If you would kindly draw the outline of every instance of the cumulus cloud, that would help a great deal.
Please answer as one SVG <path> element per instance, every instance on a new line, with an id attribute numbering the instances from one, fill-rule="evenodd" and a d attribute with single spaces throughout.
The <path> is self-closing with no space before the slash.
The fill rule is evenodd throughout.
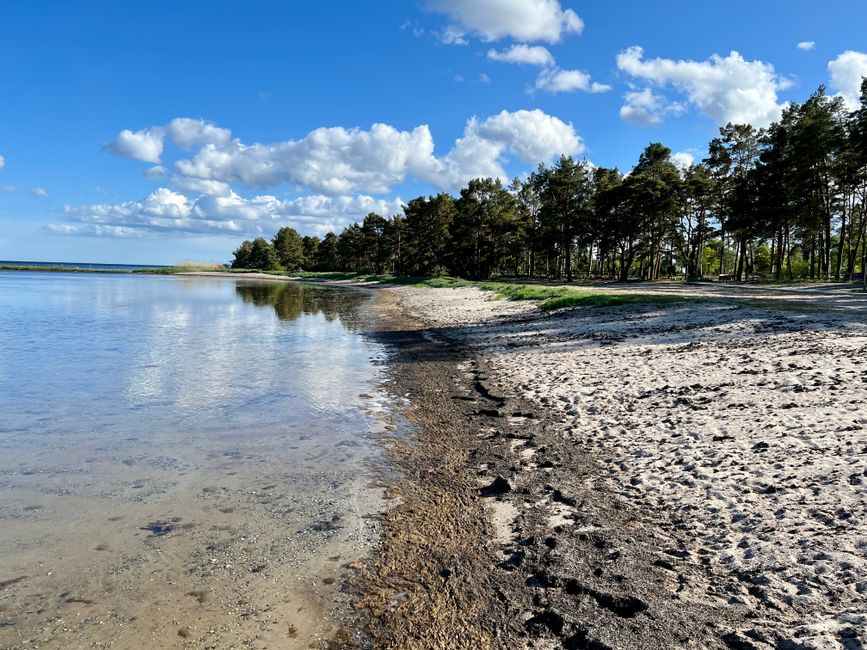
<path id="1" fill-rule="evenodd" d="M 162 155 L 166 138 L 182 149 L 188 149 L 208 144 L 226 144 L 231 138 L 231 132 L 204 120 L 188 118 L 176 118 L 165 126 L 156 126 L 136 131 L 124 129 L 113 142 L 106 145 L 106 150 L 121 156 L 159 165 Z"/>
<path id="2" fill-rule="evenodd" d="M 506 50 L 501 50 L 490 49 L 487 53 L 487 58 L 494 61 L 511 63 L 537 65 L 538 66 L 554 66 L 554 58 L 548 49 L 542 46 L 531 46 L 524 44 L 515 44 Z"/>
<path id="3" fill-rule="evenodd" d="M 469 118 L 462 135 L 445 155 L 435 156 L 433 138 L 427 124 L 405 132 L 385 124 L 375 124 L 369 129 L 335 127 L 315 129 L 302 138 L 269 144 L 247 144 L 226 135 L 230 132 L 210 124 L 208 129 L 191 128 L 180 135 L 167 126 L 161 132 L 175 144 L 194 147 L 192 156 L 175 162 L 169 187 L 160 187 L 142 200 L 122 203 L 64 207 L 65 222 L 52 229 L 57 233 L 116 236 L 140 236 L 168 231 L 183 233 L 232 233 L 255 234 L 287 222 L 316 232 L 346 224 L 373 210 L 386 215 L 399 211 L 400 200 L 370 197 L 390 193 L 392 187 L 410 178 L 446 190 L 454 190 L 471 178 L 490 176 L 508 180 L 504 166 L 514 159 L 533 165 L 561 154 L 580 154 L 585 147 L 572 124 L 538 110 L 503 111 L 487 118 Z M 297 199 L 281 200 L 270 194 L 243 199 L 232 187 L 272 188 L 288 184 L 307 194 Z M 165 177 L 169 172 L 161 165 L 154 165 L 145 174 L 151 178 Z"/>
<path id="4" fill-rule="evenodd" d="M 117 155 L 145 162 L 159 163 L 162 155 L 163 148 L 164 132 L 147 129 L 134 132 L 128 129 L 123 129 L 114 141 L 106 145 L 106 149 Z"/>
<path id="5" fill-rule="evenodd" d="M 426 177 L 436 166 L 433 137 L 425 124 L 410 131 L 400 131 L 387 124 L 375 124 L 368 130 L 333 127 L 316 129 L 300 140 L 290 140 L 273 144 L 244 144 L 237 139 L 223 145 L 209 144 L 201 148 L 191 159 L 178 161 L 175 166 L 180 175 L 205 180 L 214 180 L 253 187 L 272 187 L 284 183 L 293 183 L 323 194 L 344 195 L 361 190 L 375 194 L 386 194 L 392 185 L 403 181 L 407 174 Z"/>
<path id="6" fill-rule="evenodd" d="M 828 63 L 828 67 L 832 87 L 839 91 L 838 93 L 845 101 L 849 110 L 856 110 L 860 104 L 860 88 L 863 77 L 867 77 L 867 53 L 849 50 L 843 53 Z"/>
<path id="7" fill-rule="evenodd" d="M 553 93 L 570 92 L 578 90 L 593 93 L 598 93 L 610 91 L 612 86 L 591 81 L 590 74 L 580 70 L 563 70 L 555 68 L 541 71 L 535 83 L 535 89 Z"/>
<path id="8" fill-rule="evenodd" d="M 115 204 L 97 204 L 81 206 L 64 206 L 62 211 L 68 223 L 48 225 L 49 230 L 58 234 L 121 237 L 148 237 L 167 232 L 191 235 L 216 234 L 231 234 L 237 236 L 271 235 L 280 226 L 290 225 L 308 232 L 323 233 L 330 229 L 337 229 L 370 212 L 387 215 L 400 211 L 400 198 L 389 201 L 366 196 L 345 197 L 307 196 L 283 201 L 272 195 L 262 195 L 246 199 L 233 192 L 222 196 L 203 196 L 192 198 L 167 188 L 159 188 L 141 200 Z"/>
<path id="9" fill-rule="evenodd" d="M 210 180 L 184 176 L 174 176 L 171 180 L 173 186 L 182 191 L 212 196 L 230 196 L 233 192 L 229 184 L 218 180 Z"/>
<path id="10" fill-rule="evenodd" d="M 35 196 L 46 197 L 48 196 L 48 191 L 41 187 L 36 187 L 28 190 L 30 194 Z"/>
<path id="11" fill-rule="evenodd" d="M 386 194 L 395 185 L 403 182 L 409 177 L 428 182 L 441 189 L 450 189 L 477 175 L 503 176 L 502 164 L 511 154 L 529 163 L 541 162 L 561 153 L 578 153 L 582 148 L 573 126 L 537 109 L 532 111 L 503 112 L 483 120 L 473 118 L 468 121 L 462 136 L 447 155 L 438 158 L 434 153 L 434 141 L 428 126 L 423 124 L 410 131 L 401 131 L 387 124 L 374 124 L 369 130 L 334 127 L 316 129 L 303 138 L 270 144 L 245 144 L 236 139 L 222 145 L 208 144 L 198 150 L 192 158 L 178 161 L 175 166 L 178 173 L 174 182 L 178 187 L 203 191 L 200 187 L 193 188 L 193 179 L 264 188 L 290 183 L 320 194 L 343 196 L 359 193 Z"/>
<path id="12" fill-rule="evenodd" d="M 2 170 L 5 166 L 5 157 L 2 155 L 0 155 L 0 170 Z"/>
<path id="13" fill-rule="evenodd" d="M 658 58 L 645 60 L 643 49 L 634 45 L 618 54 L 617 65 L 620 70 L 634 77 L 663 87 L 670 86 L 686 96 L 686 100 L 720 125 L 728 123 L 748 123 L 758 127 L 765 126 L 780 117 L 783 105 L 778 102 L 777 92 L 790 86 L 789 82 L 776 74 L 772 65 L 759 61 L 748 61 L 735 51 L 724 57 L 715 54 L 705 61 L 677 60 Z"/>
<path id="14" fill-rule="evenodd" d="M 809 51 L 814 49 L 816 45 L 815 41 L 802 41 L 796 44 L 797 49 L 804 51 Z"/>
<path id="15" fill-rule="evenodd" d="M 432 177 L 425 179 L 445 189 L 454 188 L 472 178 L 483 177 L 508 178 L 502 166 L 507 153 L 512 153 L 525 163 L 537 163 L 561 154 L 578 154 L 584 151 L 584 145 L 571 123 L 566 123 L 537 109 L 512 112 L 505 111 L 481 121 L 472 117 L 465 127 L 463 136 L 457 140 L 451 152 L 440 161 Z"/>
<path id="16" fill-rule="evenodd" d="M 463 34 L 472 33 L 489 42 L 508 37 L 524 42 L 543 41 L 554 43 L 559 42 L 564 34 L 579 33 L 583 30 L 583 21 L 572 9 L 563 9 L 559 0 L 428 0 L 427 5 L 430 10 L 447 15 L 452 22 L 449 30 L 463 39 Z"/>
<path id="17" fill-rule="evenodd" d="M 177 146 L 188 150 L 194 147 L 209 144 L 224 144 L 231 139 L 231 132 L 227 129 L 221 128 L 211 123 L 199 119 L 183 118 L 175 118 L 165 129 L 166 133 Z"/>
<path id="18" fill-rule="evenodd" d="M 639 90 L 628 91 L 624 96 L 624 103 L 619 112 L 621 118 L 630 123 L 647 126 L 659 125 L 666 114 L 681 114 L 685 109 L 684 105 L 674 102 L 670 102 L 664 97 L 655 93 L 650 87 Z"/>

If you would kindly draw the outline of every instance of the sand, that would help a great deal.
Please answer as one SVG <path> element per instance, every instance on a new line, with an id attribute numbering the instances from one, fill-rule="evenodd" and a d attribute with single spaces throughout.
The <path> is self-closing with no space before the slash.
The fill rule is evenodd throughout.
<path id="1" fill-rule="evenodd" d="M 576 484 L 616 510 L 628 510 L 642 526 L 636 544 L 647 557 L 660 556 L 656 567 L 677 569 L 679 579 L 671 582 L 672 599 L 705 604 L 732 621 L 718 632 L 718 647 L 861 648 L 867 641 L 867 317 L 867 302 L 848 291 L 818 287 L 801 290 L 750 290 L 642 285 L 641 291 L 696 293 L 707 300 L 681 304 L 583 308 L 544 314 L 531 302 L 492 301 L 491 295 L 473 288 L 443 289 L 393 288 L 406 310 L 428 324 L 430 336 L 459 340 L 486 362 L 494 389 L 530 402 L 554 418 L 562 451 L 578 452 L 591 466 Z M 511 479 L 530 487 L 548 477 L 532 460 L 535 451 L 513 444 L 515 467 Z M 562 513 L 551 509 L 549 525 L 568 537 L 587 534 L 578 524 L 581 499 L 571 498 Z M 493 545 L 504 543 L 511 506 L 490 507 Z M 606 647 L 625 647 L 609 634 Z M 755 308 L 756 301 L 774 305 L 774 309 Z"/>

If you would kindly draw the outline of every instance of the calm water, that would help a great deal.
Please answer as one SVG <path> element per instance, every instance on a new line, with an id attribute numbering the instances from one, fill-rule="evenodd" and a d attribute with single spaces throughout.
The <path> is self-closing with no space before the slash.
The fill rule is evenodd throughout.
<path id="1" fill-rule="evenodd" d="M 360 309 L 371 296 L 351 290 L 206 278 L 0 272 L 0 648 L 142 647 L 142 638 L 152 647 L 308 647 L 339 627 L 341 567 L 366 553 L 375 539 L 367 515 L 381 507 L 379 493 L 370 486 L 376 454 L 367 434 L 394 428 L 378 388 L 385 350 L 361 331 Z"/>
<path id="2" fill-rule="evenodd" d="M 17 266 L 59 268 L 80 269 L 110 271 L 114 270 L 119 271 L 132 271 L 137 270 L 166 268 L 168 267 L 157 265 L 140 265 L 118 264 L 90 263 L 68 262 L 17 261 L 4 260 L 0 260 L 0 266 Z"/>

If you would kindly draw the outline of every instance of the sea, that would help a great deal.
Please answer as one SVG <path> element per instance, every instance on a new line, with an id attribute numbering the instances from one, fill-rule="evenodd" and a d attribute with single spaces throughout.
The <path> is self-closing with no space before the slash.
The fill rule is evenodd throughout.
<path id="1" fill-rule="evenodd" d="M 399 428 L 382 383 L 390 352 L 367 329 L 371 293 L 363 290 L 209 277 L 0 271 L 0 648 L 317 647 L 351 623 L 348 597 L 341 589 L 353 563 L 366 556 L 377 542 L 374 517 L 385 504 L 378 484 L 379 438 Z M 128 265 L 89 265 L 93 268 L 142 268 Z"/>

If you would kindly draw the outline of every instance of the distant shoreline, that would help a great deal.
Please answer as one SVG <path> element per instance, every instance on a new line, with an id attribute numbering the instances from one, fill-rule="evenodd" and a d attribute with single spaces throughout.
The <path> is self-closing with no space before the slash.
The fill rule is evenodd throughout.
<path id="1" fill-rule="evenodd" d="M 141 273 L 166 273 L 175 268 L 170 266 L 160 266 L 83 263 L 57 263 L 51 262 L 43 263 L 21 262 L 0 262 L 0 270 L 5 271 L 56 272 L 91 273 L 116 273 L 120 274 Z"/>

